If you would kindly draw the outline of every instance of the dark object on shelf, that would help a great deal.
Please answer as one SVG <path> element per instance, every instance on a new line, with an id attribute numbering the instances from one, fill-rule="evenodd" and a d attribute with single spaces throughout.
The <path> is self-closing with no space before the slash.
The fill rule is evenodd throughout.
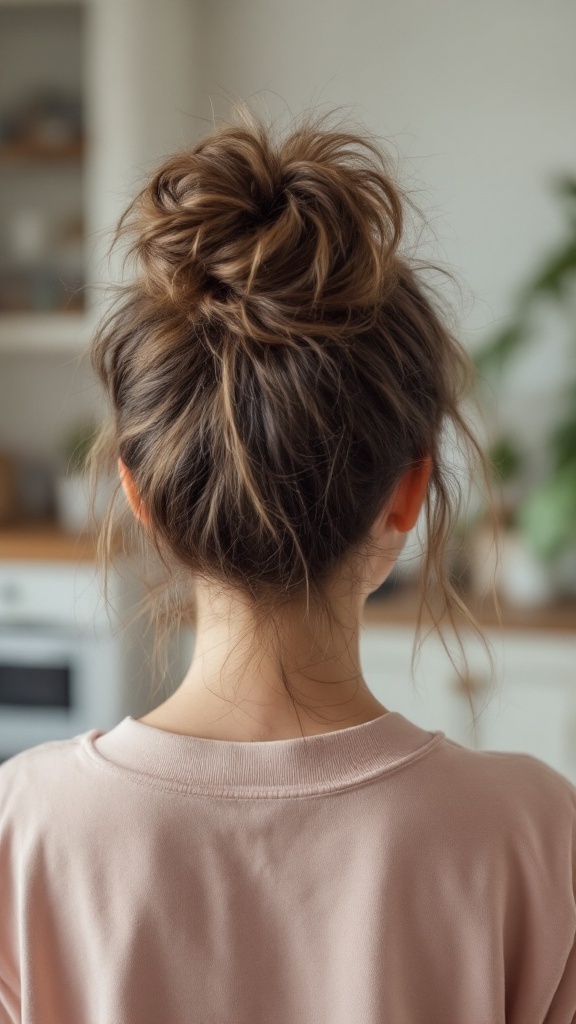
<path id="1" fill-rule="evenodd" d="M 28 271 L 14 271 L 6 272 L 0 276 L 0 312 L 7 313 L 34 312 L 58 312 L 83 310 L 85 304 L 84 297 L 83 280 L 79 277 L 64 279 L 58 274 L 47 267 L 38 270 Z"/>
<path id="2" fill-rule="evenodd" d="M 80 100 L 48 88 L 41 88 L 22 100 L 0 116 L 0 138 L 3 143 L 24 144 L 46 154 L 51 150 L 60 151 L 65 147 L 78 142 L 82 135 L 82 113 Z"/>

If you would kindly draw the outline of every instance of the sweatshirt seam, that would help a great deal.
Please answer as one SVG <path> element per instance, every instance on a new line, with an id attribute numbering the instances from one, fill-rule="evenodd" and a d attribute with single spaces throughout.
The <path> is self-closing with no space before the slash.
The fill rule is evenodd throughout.
<path id="1" fill-rule="evenodd" d="M 126 766 L 118 765 L 104 757 L 93 747 L 88 734 L 82 737 L 81 751 L 88 757 L 92 764 L 111 774 L 148 789 L 154 789 L 185 796 L 243 800 L 264 799 L 297 799 L 313 797 L 323 797 L 347 792 L 375 782 L 384 776 L 389 776 L 426 756 L 445 740 L 445 733 L 439 730 L 421 747 L 405 756 L 393 764 L 384 766 L 357 780 L 320 789 L 314 786 L 295 788 L 289 792 L 281 788 L 272 789 L 268 792 L 258 789 L 249 793 L 242 793 L 232 787 L 194 788 L 186 784 L 159 778 Z"/>

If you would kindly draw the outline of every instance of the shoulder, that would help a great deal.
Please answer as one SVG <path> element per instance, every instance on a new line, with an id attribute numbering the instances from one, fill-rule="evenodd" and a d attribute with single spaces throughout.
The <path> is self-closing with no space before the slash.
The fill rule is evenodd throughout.
<path id="1" fill-rule="evenodd" d="M 0 763 L 0 841 L 8 828 L 14 828 L 19 822 L 23 826 L 31 820 L 40 824 L 43 818 L 54 814 L 66 799 L 66 794 L 72 790 L 83 774 L 83 759 L 81 753 L 84 737 L 90 733 L 83 733 L 68 739 L 48 741 L 26 749 Z"/>
<path id="2" fill-rule="evenodd" d="M 4 785 L 6 780 L 14 781 L 17 777 L 24 778 L 45 768 L 53 768 L 74 756 L 87 733 L 82 733 L 73 737 L 57 740 L 46 741 L 23 750 L 0 763 L 0 785 Z"/>
<path id="3" fill-rule="evenodd" d="M 570 814 L 576 813 L 576 786 L 564 775 L 532 754 L 506 751 L 471 749 L 445 737 L 436 752 L 436 771 L 452 780 L 465 795 L 479 797 L 484 794 L 496 802 L 495 807 L 512 802 L 517 806 L 524 806 L 526 801 L 535 809 L 546 810 L 552 802 L 557 811 L 562 806 Z"/>
<path id="4" fill-rule="evenodd" d="M 522 941 L 516 927 L 528 914 L 548 920 L 552 919 L 572 934 L 576 925 L 575 881 L 576 877 L 576 789 L 569 779 L 533 755 L 521 753 L 477 750 L 464 747 L 444 736 L 414 768 L 407 792 L 402 793 L 399 843 L 417 863 L 425 859 L 427 882 L 442 891 L 448 883 L 465 906 L 471 901 L 481 914 L 489 906 L 505 924 L 511 943 Z"/>
<path id="5" fill-rule="evenodd" d="M 555 860 L 554 850 L 562 850 L 560 856 L 576 859 L 576 786 L 565 776 L 535 756 L 524 753 L 469 749 L 445 737 L 428 759 L 429 782 L 425 782 L 426 794 L 436 816 L 466 830 L 469 838 L 482 846 L 483 841 L 510 849 L 524 846 Z"/>
<path id="6" fill-rule="evenodd" d="M 479 750 L 465 747 L 445 737 L 441 747 L 441 756 L 448 768 L 458 765 L 459 778 L 464 787 L 480 787 L 501 795 L 505 799 L 524 796 L 546 807 L 550 797 L 572 811 L 576 810 L 576 786 L 564 775 L 534 755 L 526 753 L 492 750 Z"/>

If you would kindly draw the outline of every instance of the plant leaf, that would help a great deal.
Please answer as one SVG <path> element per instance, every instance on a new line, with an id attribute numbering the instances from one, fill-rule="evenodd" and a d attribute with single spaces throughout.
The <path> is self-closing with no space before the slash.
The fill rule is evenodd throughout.
<path id="1" fill-rule="evenodd" d="M 510 324 L 478 351 L 474 355 L 473 359 L 477 369 L 481 372 L 488 371 L 488 372 L 501 371 L 509 361 L 514 353 L 523 345 L 528 335 L 526 325 L 522 319 L 518 319 Z"/>
<path id="2" fill-rule="evenodd" d="M 535 555 L 545 561 L 552 559 L 576 538 L 576 464 L 564 468 L 533 491 L 519 508 L 517 515 L 518 526 Z"/>

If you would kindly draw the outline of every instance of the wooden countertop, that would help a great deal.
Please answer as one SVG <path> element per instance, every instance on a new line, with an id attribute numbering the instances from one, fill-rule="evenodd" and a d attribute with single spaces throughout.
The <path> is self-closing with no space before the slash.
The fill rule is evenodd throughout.
<path id="1" fill-rule="evenodd" d="M 501 624 L 490 600 L 480 601 L 470 596 L 462 595 L 467 606 L 482 628 L 501 628 L 509 630 L 559 632 L 576 634 L 576 598 L 560 599 L 543 607 L 525 608 L 507 604 L 500 598 Z M 396 589 L 377 599 L 366 601 L 363 622 L 370 625 L 394 625 L 403 626 L 415 624 L 418 604 L 418 595 L 415 588 L 407 585 Z M 424 609 L 422 624 L 431 624 L 432 620 L 431 615 Z M 465 622 L 460 615 L 457 622 L 466 628 Z"/>
<path id="2" fill-rule="evenodd" d="M 75 534 L 67 533 L 55 523 L 25 523 L 0 527 L 0 560 L 60 561 L 83 562 L 97 560 L 96 537 L 90 534 Z M 116 539 L 113 550 L 119 553 L 122 549 L 121 538 Z"/>
<path id="3" fill-rule="evenodd" d="M 0 560 L 63 561 L 78 562 L 97 561 L 96 537 L 86 534 L 68 534 L 55 523 L 32 523 L 0 527 Z M 540 608 L 523 608 L 507 605 L 501 600 L 502 625 L 505 629 L 567 632 L 576 634 L 576 598 L 559 600 Z M 366 602 L 363 620 L 365 624 L 409 626 L 415 625 L 418 597 L 415 587 L 407 585 L 398 587 L 379 598 Z M 469 597 L 465 599 L 473 615 L 483 627 L 500 627 L 495 611 L 489 600 L 482 602 Z M 118 537 L 114 545 L 114 551 L 121 554 L 123 547 L 122 539 Z M 425 609 L 423 620 L 425 624 L 432 620 Z"/>

